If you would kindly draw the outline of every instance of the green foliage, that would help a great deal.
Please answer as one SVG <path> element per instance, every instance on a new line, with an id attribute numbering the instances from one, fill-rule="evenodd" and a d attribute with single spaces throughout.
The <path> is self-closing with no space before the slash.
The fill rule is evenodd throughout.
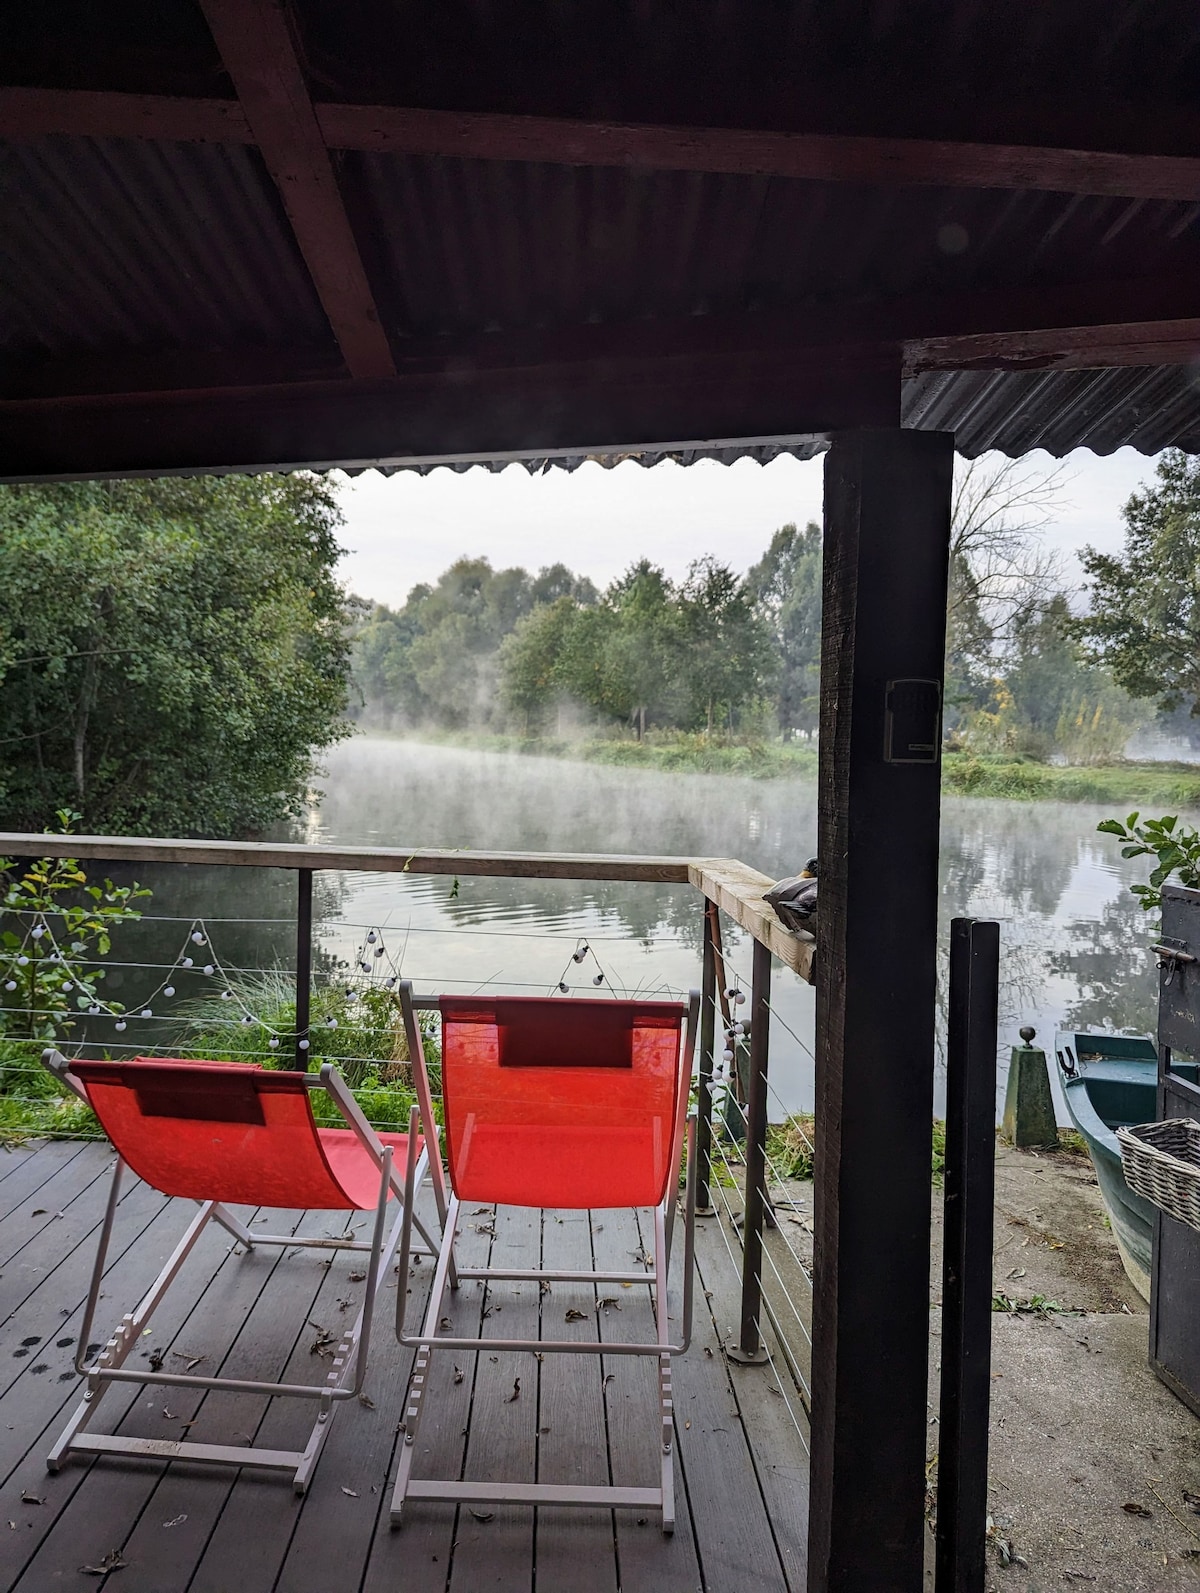
<path id="1" fill-rule="evenodd" d="M 781 1123 L 768 1125 L 766 1145 L 767 1157 L 774 1172 L 783 1177 L 801 1180 L 811 1180 L 814 1174 L 815 1152 L 815 1118 L 813 1114 L 799 1113 L 791 1115 Z M 946 1130 L 945 1121 L 934 1119 L 933 1124 L 933 1140 L 931 1174 L 933 1185 L 941 1187 L 945 1168 Z"/>
<path id="2" fill-rule="evenodd" d="M 353 646 L 353 671 L 366 701 L 405 725 L 429 724 L 451 729 L 490 721 L 495 704 L 498 684 L 498 655 L 501 645 L 534 610 L 564 603 L 573 608 L 596 602 L 595 586 L 558 563 L 542 569 L 535 578 L 519 567 L 495 571 L 488 560 L 461 558 L 444 571 L 435 586 L 417 585 L 399 612 L 377 605 L 356 633 Z M 541 701 L 527 684 L 517 686 L 512 704 L 526 713 Z"/>
<path id="3" fill-rule="evenodd" d="M 332 490 L 311 476 L 284 477 L 175 479 L 0 488 L 0 823 L 11 829 L 38 830 L 58 807 L 73 806 L 91 832 L 231 834 L 257 830 L 301 809 L 312 770 L 312 752 L 344 734 L 348 603 L 333 578 L 340 514 Z"/>
<path id="4" fill-rule="evenodd" d="M 1125 541 L 1122 555 L 1107 555 L 1087 548 L 1080 559 L 1090 580 L 1091 613 L 1076 623 L 1078 632 L 1131 695 L 1151 699 L 1168 712 L 1187 704 L 1193 716 L 1200 716 L 1200 462 L 1177 449 L 1163 454 L 1156 467 L 1157 483 L 1132 496 L 1124 507 Z"/>
<path id="5" fill-rule="evenodd" d="M 991 757 L 959 752 L 945 754 L 942 761 L 943 790 L 949 794 L 1005 799 L 1108 803 L 1141 802 L 1200 807 L 1200 773 L 1194 765 L 1128 762 L 1082 768 L 1054 765 L 1007 756 Z"/>
<path id="6" fill-rule="evenodd" d="M 317 1071 L 325 1061 L 338 1066 L 372 1125 L 384 1131 L 404 1132 L 415 1096 L 398 998 L 385 988 L 361 989 L 352 1001 L 341 986 L 322 984 L 311 991 L 309 1071 Z M 231 984 L 232 1003 L 213 998 L 189 1005 L 182 1013 L 187 1022 L 178 1039 L 188 1052 L 211 1060 L 240 1061 L 285 1067 L 295 1065 L 290 1038 L 295 1028 L 294 986 L 290 976 L 280 971 L 269 971 Z M 435 1095 L 440 1093 L 440 1046 L 434 1016 L 418 1014 L 426 1062 Z M 315 1115 L 324 1126 L 340 1126 L 342 1121 L 331 1101 L 319 1094 L 313 1101 Z M 268 1047 L 271 1037 L 284 1037 L 276 1053 Z M 249 1025 L 242 1023 L 242 1014 L 252 1014 L 258 1021 Z"/>
<path id="7" fill-rule="evenodd" d="M 89 884 L 87 874 L 74 859 L 42 859 L 23 867 L 8 859 L 0 859 L 0 1034 L 53 1042 L 74 1028 L 72 1013 L 81 1013 L 101 1002 L 97 988 L 105 973 L 94 961 L 110 953 L 112 927 L 142 915 L 131 903 L 152 893 L 138 886 L 117 887 L 107 878 L 102 885 Z M 76 814 L 63 809 L 57 815 L 62 833 L 68 833 Z M 105 1010 L 122 1011 L 118 1003 L 104 1001 Z"/>
<path id="8" fill-rule="evenodd" d="M 772 632 L 777 658 L 775 677 L 774 706 L 778 724 L 785 736 L 796 730 L 810 736 L 818 728 L 822 587 L 822 532 L 817 523 L 809 522 L 801 533 L 793 522 L 776 531 L 764 556 L 746 575 L 747 591 Z"/>
<path id="9" fill-rule="evenodd" d="M 1193 826 L 1179 823 L 1177 816 L 1171 815 L 1156 819 L 1143 820 L 1135 810 L 1124 820 L 1108 819 L 1097 826 L 1099 832 L 1113 835 L 1122 842 L 1121 854 L 1126 860 L 1150 855 L 1157 860 L 1146 885 L 1136 884 L 1129 887 L 1144 911 L 1160 911 L 1162 886 L 1174 876 L 1180 885 L 1193 889 L 1200 888 L 1200 832 Z"/>
<path id="10" fill-rule="evenodd" d="M 0 1142 L 13 1142 L 27 1137 L 48 1135 L 63 1138 L 102 1138 L 103 1134 L 93 1113 L 73 1092 L 67 1091 L 39 1060 L 44 1041 L 13 1040 L 0 1036 Z"/>

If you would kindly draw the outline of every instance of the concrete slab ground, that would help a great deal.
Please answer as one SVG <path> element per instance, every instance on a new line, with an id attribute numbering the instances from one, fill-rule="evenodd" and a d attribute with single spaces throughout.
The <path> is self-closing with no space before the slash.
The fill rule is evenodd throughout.
<path id="1" fill-rule="evenodd" d="M 1149 1309 L 1125 1276 L 1087 1154 L 1072 1151 L 1022 1152 L 997 1146 L 994 1288 L 1007 1305 L 993 1313 L 993 1396 L 989 1459 L 989 1593 L 1166 1593 L 1200 1588 L 1200 1420 L 1158 1381 L 1147 1365 Z M 779 1228 L 764 1237 L 773 1262 L 765 1278 L 782 1329 L 797 1316 L 779 1297 L 785 1289 L 807 1320 L 812 1298 L 800 1263 L 811 1263 L 812 1185 L 790 1180 L 779 1188 Z M 936 1479 L 938 1378 L 940 1370 L 942 1213 L 940 1191 L 933 1190 L 933 1269 L 931 1281 L 930 1478 Z M 805 1380 L 808 1374 L 807 1344 L 802 1329 L 789 1335 Z M 886 1302 L 881 1302 L 881 1331 L 886 1331 Z"/>

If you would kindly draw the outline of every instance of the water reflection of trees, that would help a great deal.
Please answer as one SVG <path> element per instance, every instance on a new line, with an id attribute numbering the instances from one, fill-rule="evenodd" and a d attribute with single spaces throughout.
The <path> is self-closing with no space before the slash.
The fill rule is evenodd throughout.
<path id="1" fill-rule="evenodd" d="M 1157 983 L 1149 947 L 1146 916 L 1134 898 L 1123 894 L 1105 906 L 1099 918 L 1075 921 L 1065 926 L 1066 948 L 1051 953 L 1048 960 L 1051 971 L 1074 982 L 1079 993 L 1064 1013 L 1064 1027 L 1073 1029 L 1110 1028 L 1146 1033 L 1155 1031 L 1157 1008 Z"/>

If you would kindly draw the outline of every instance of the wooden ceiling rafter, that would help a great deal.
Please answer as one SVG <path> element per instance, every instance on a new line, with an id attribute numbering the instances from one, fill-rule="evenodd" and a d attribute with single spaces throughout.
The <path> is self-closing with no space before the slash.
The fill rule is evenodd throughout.
<path id="1" fill-rule="evenodd" d="M 390 376 L 396 368 L 339 188 L 329 152 L 322 137 L 283 9 L 275 0 L 200 0 L 223 63 L 234 84 L 245 121 L 280 194 L 298 244 L 351 376 L 364 379 Z M 217 122 L 210 108 L 228 103 L 209 100 L 211 121 Z M 178 116 L 179 101 L 171 101 L 171 116 Z M 144 113 L 147 96 L 137 96 Z"/>
<path id="2" fill-rule="evenodd" d="M 691 171 L 843 183 L 1039 190 L 1136 199 L 1200 202 L 1200 155 L 1120 151 L 983 141 L 650 125 L 491 113 L 311 102 L 289 41 L 290 64 L 268 86 L 267 55 L 258 55 L 247 35 L 287 39 L 285 20 L 272 0 L 250 0 L 244 8 L 230 0 L 203 0 L 215 32 L 221 26 L 240 69 L 226 61 L 241 101 L 0 86 L 0 137 L 20 139 L 54 134 L 260 144 L 285 197 L 298 181 L 314 192 L 325 189 L 329 149 L 648 170 Z"/>

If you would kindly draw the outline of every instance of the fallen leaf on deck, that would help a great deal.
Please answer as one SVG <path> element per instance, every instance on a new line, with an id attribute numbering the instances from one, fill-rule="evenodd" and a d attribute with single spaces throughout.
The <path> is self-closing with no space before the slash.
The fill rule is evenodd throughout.
<path id="1" fill-rule="evenodd" d="M 21 1501 L 28 1504 L 41 1505 L 45 1503 L 44 1499 L 31 1493 L 27 1490 L 23 1490 L 20 1496 Z"/>
<path id="2" fill-rule="evenodd" d="M 358 1498 L 359 1496 L 356 1491 L 344 1486 L 341 1489 L 344 1495 L 354 1498 Z"/>
<path id="3" fill-rule="evenodd" d="M 165 1350 L 159 1346 L 150 1352 L 149 1359 L 150 1367 L 154 1370 L 160 1370 L 165 1360 Z"/>
<path id="4" fill-rule="evenodd" d="M 188 1518 L 187 1513 L 182 1513 L 163 1523 L 164 1528 L 173 1528 L 186 1522 Z"/>
<path id="5" fill-rule="evenodd" d="M 457 1385 L 462 1383 L 464 1376 L 463 1371 L 457 1366 L 455 1365 L 453 1375 L 453 1383 Z"/>
<path id="6" fill-rule="evenodd" d="M 1133 1501 L 1126 1501 L 1122 1507 L 1123 1511 L 1133 1516 L 1145 1519 L 1152 1519 L 1152 1511 L 1144 1505 L 1139 1502 Z"/>
<path id="7" fill-rule="evenodd" d="M 123 1557 L 120 1551 L 115 1549 L 104 1556 L 97 1565 L 84 1565 L 79 1568 L 82 1573 L 98 1576 L 106 1576 L 109 1572 L 125 1568 L 128 1563 Z"/>
<path id="8" fill-rule="evenodd" d="M 164 1407 L 161 1413 L 164 1419 L 172 1420 L 176 1419 L 173 1413 L 166 1407 Z"/>
<path id="9" fill-rule="evenodd" d="M 505 1402 L 510 1403 L 516 1401 L 520 1396 L 520 1380 L 519 1377 L 514 1380 L 513 1392 L 506 1398 Z"/>
<path id="10" fill-rule="evenodd" d="M 587 1314 L 575 1308 L 568 1308 L 565 1313 L 565 1321 L 569 1323 L 583 1321 L 587 1320 Z"/>
<path id="11" fill-rule="evenodd" d="M 480 1512 L 471 1508 L 470 1513 L 477 1521 L 485 1523 L 494 1519 L 494 1512 Z"/>
<path id="12" fill-rule="evenodd" d="M 444 1331 L 452 1329 L 452 1320 L 447 1316 L 442 1316 L 439 1321 L 439 1328 Z"/>
<path id="13" fill-rule="evenodd" d="M 603 1297 L 597 1302 L 596 1311 L 606 1311 L 611 1308 L 618 1310 L 622 1309 L 620 1302 L 616 1297 Z"/>
<path id="14" fill-rule="evenodd" d="M 333 1347 L 336 1341 L 333 1333 L 314 1322 L 310 1320 L 308 1324 L 316 1329 L 317 1335 L 309 1349 L 309 1353 L 328 1358 L 333 1356 Z"/>
<path id="15" fill-rule="evenodd" d="M 47 1213 L 47 1208 L 38 1208 L 31 1213 L 31 1217 L 35 1217 L 39 1215 L 43 1215 Z"/>
<path id="16" fill-rule="evenodd" d="M 371 1397 L 365 1393 L 360 1393 L 358 1398 L 359 1403 L 366 1408 L 372 1410 L 376 1408 L 375 1403 Z"/>
<path id="17" fill-rule="evenodd" d="M 348 1274 L 349 1281 L 353 1282 L 364 1281 L 367 1275 L 365 1271 L 355 1271 Z"/>

